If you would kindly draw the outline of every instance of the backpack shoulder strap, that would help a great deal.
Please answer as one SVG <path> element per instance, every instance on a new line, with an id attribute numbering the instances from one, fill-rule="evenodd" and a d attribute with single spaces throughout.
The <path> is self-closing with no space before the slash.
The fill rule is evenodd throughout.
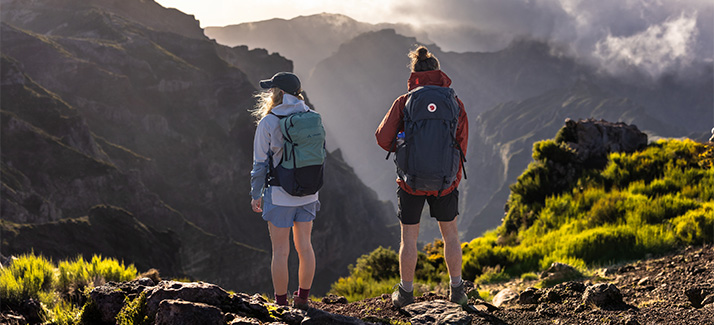
<path id="1" fill-rule="evenodd" d="M 271 112 L 268 113 L 272 115 L 273 115 L 281 119 L 290 115 L 280 115 L 276 114 L 271 111 Z"/>

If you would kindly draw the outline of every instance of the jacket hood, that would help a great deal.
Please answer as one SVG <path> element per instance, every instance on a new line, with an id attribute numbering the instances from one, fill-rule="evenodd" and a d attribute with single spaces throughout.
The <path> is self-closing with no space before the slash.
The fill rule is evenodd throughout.
<path id="1" fill-rule="evenodd" d="M 451 85 L 451 80 L 443 71 L 439 70 L 432 70 L 430 71 L 412 72 L 409 78 L 408 83 L 408 90 L 410 91 L 418 87 L 423 86 L 431 85 L 435 86 L 448 87 Z"/>
<path id="2" fill-rule="evenodd" d="M 286 116 L 295 113 L 309 110 L 309 107 L 305 103 L 305 102 L 294 96 L 289 94 L 283 94 L 283 101 L 281 104 L 274 107 L 271 112 L 277 115 L 282 116 Z"/>

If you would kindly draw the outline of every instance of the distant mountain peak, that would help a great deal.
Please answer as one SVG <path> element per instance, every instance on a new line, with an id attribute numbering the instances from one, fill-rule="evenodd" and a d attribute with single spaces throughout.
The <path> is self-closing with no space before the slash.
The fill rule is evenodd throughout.
<path id="1" fill-rule="evenodd" d="M 354 23 L 358 22 L 358 21 L 348 16 L 343 14 L 335 13 L 322 12 L 322 13 L 310 15 L 304 15 L 298 16 L 289 20 L 303 20 L 310 19 L 308 20 L 317 19 L 321 19 L 329 22 L 338 23 L 343 23 L 347 22 Z M 364 23 L 367 24 L 369 23 Z"/>

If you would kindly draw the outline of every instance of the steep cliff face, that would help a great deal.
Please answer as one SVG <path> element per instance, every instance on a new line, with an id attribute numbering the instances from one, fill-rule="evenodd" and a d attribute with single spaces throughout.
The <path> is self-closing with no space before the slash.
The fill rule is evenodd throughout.
<path id="1" fill-rule="evenodd" d="M 69 256 L 94 250 L 107 255 L 119 254 L 126 262 L 152 260 L 131 250 L 112 250 L 113 244 L 97 244 L 81 251 L 71 237 L 56 237 L 57 242 L 68 241 L 57 247 L 28 239 L 39 233 L 39 228 L 21 224 L 47 224 L 44 229 L 63 229 L 73 224 L 62 219 L 91 217 L 87 231 L 111 232 L 102 219 L 92 221 L 90 209 L 98 205 L 118 207 L 134 218 L 130 223 L 159 234 L 171 232 L 170 242 L 157 237 L 178 255 L 167 258 L 165 273 L 214 281 L 229 288 L 270 291 L 269 262 L 270 243 L 265 222 L 250 210 L 248 197 L 254 121 L 248 110 L 254 105 L 255 81 L 292 67 L 292 62 L 266 52 L 220 46 L 204 37 L 193 18 L 168 10 L 151 1 L 81 1 L 59 0 L 38 2 L 3 1 L 2 23 L 2 184 L 2 218 L 24 244 L 2 245 L 2 255 L 13 254 L 35 248 L 35 252 Z M 323 206 L 314 230 L 318 258 L 331 263 L 318 263 L 317 287 L 325 290 L 359 255 L 391 239 L 384 224 L 393 213 L 391 207 L 379 201 L 353 174 L 332 175 L 324 190 Z M 331 158 L 329 168 L 349 170 L 341 159 Z M 154 242 L 150 235 L 146 241 L 137 241 L 136 246 Z M 333 241 L 332 236 L 353 241 Z"/>

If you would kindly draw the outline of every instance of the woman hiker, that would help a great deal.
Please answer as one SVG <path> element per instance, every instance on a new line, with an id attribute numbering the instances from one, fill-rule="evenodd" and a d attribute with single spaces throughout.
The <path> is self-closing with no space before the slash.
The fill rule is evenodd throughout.
<path id="1" fill-rule="evenodd" d="M 413 302 L 413 283 L 418 254 L 417 245 L 420 218 L 425 201 L 429 204 L 430 215 L 437 220 L 444 243 L 444 255 L 450 279 L 449 301 L 462 305 L 467 304 L 467 298 L 464 292 L 464 284 L 461 278 L 462 258 L 461 244 L 458 237 L 457 219 L 458 211 L 458 187 L 462 173 L 462 165 L 460 164 L 454 180 L 449 184 L 441 185 L 446 188 L 438 190 L 418 190 L 410 187 L 401 174 L 397 181 L 398 211 L 397 216 L 400 220 L 401 230 L 401 238 L 399 254 L 399 263 L 401 280 L 392 296 L 393 305 L 399 309 Z M 439 68 L 439 61 L 423 45 L 409 53 L 411 74 L 407 83 L 409 91 L 424 86 L 450 87 L 452 80 Z M 378 144 L 386 151 L 394 151 L 396 139 L 405 126 L 405 107 L 410 94 L 404 94 L 395 100 L 375 133 Z M 456 143 L 451 146 L 462 148 L 461 157 L 465 157 L 465 152 L 468 140 L 468 122 L 463 103 L 456 97 L 455 102 L 458 107 L 452 108 L 458 111 L 458 121 L 455 134 Z M 438 106 L 432 103 L 428 105 L 429 112 L 435 113 Z"/>
<path id="2" fill-rule="evenodd" d="M 280 117 L 309 110 L 308 106 L 305 104 L 299 79 L 296 75 L 288 72 L 279 72 L 270 79 L 261 81 L 260 86 L 265 90 L 258 94 L 258 102 L 252 114 L 258 119 L 254 142 L 253 167 L 251 173 L 251 204 L 253 212 L 262 213 L 262 218 L 267 221 L 272 245 L 272 254 L 271 271 L 276 305 L 288 305 L 287 297 L 289 276 L 288 271 L 288 259 L 290 248 L 290 232 L 292 228 L 295 247 L 299 257 L 299 290 L 293 294 L 293 307 L 307 309 L 309 292 L 313 281 L 315 270 L 315 257 L 311 241 L 312 224 L 320 207 L 317 193 L 304 196 L 291 196 L 280 186 L 266 184 L 266 177 L 270 169 L 269 162 L 275 167 L 281 162 L 283 146 L 283 137 L 279 124 Z"/>

